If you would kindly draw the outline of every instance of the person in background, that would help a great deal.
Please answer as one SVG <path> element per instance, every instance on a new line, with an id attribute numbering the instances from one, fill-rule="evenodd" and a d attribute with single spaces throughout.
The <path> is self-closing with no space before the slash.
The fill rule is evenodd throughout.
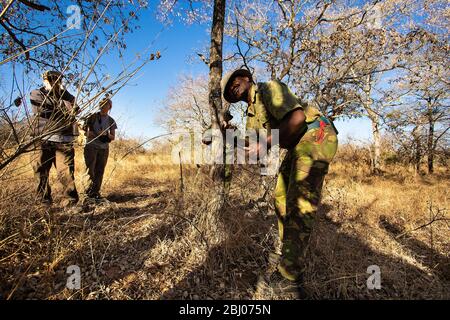
<path id="1" fill-rule="evenodd" d="M 109 114 L 112 107 L 112 101 L 108 98 L 103 98 L 99 104 L 99 111 L 91 115 L 86 121 L 85 125 L 86 143 L 84 153 L 85 162 L 87 169 L 88 182 L 85 192 L 86 196 L 89 198 L 98 200 L 102 198 L 100 193 L 103 177 L 109 154 L 109 143 L 115 139 L 115 132 L 117 128 L 116 122 Z"/>
<path id="2" fill-rule="evenodd" d="M 75 105 L 75 98 L 62 85 L 62 74 L 58 71 L 50 70 L 43 73 L 42 77 L 44 86 L 31 92 L 30 97 L 33 113 L 35 118 L 33 122 L 33 135 L 36 140 L 32 154 L 31 162 L 37 183 L 37 200 L 42 203 L 49 205 L 53 202 L 49 180 L 49 176 L 52 165 L 56 167 L 58 179 L 61 184 L 65 198 L 61 203 L 65 207 L 75 205 L 79 198 L 74 179 L 75 161 L 74 140 L 78 134 L 76 122 L 76 116 L 79 112 L 79 108 Z"/>

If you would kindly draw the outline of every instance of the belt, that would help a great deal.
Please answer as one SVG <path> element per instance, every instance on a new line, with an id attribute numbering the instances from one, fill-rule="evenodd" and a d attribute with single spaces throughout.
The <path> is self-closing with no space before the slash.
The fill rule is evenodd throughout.
<path id="1" fill-rule="evenodd" d="M 75 141 L 75 136 L 60 135 L 56 134 L 45 138 L 48 142 L 63 143 L 71 143 Z"/>

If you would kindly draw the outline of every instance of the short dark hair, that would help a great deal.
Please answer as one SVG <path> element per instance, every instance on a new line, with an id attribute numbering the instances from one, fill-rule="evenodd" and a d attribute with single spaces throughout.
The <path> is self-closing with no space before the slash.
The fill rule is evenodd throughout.
<path id="1" fill-rule="evenodd" d="M 112 106 L 112 100 L 110 98 L 106 97 L 104 97 L 99 103 L 100 108 L 101 108 L 106 104 L 108 103 L 109 104 Z"/>

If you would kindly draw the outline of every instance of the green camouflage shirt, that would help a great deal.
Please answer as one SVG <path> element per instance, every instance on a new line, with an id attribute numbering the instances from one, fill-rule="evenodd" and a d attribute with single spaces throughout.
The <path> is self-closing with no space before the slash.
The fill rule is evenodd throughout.
<path id="1" fill-rule="evenodd" d="M 286 114 L 296 109 L 301 108 L 305 114 L 307 123 L 313 122 L 322 115 L 318 109 L 300 99 L 290 91 L 286 84 L 276 80 L 260 83 L 252 86 L 250 90 L 250 94 L 252 98 L 252 103 L 248 105 L 246 129 L 267 129 L 267 130 L 279 128 L 281 121 Z"/>

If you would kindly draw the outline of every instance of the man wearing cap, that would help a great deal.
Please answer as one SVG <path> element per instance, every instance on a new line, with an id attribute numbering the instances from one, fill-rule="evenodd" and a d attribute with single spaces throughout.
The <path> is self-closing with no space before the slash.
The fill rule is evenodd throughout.
<path id="1" fill-rule="evenodd" d="M 100 191 L 104 173 L 108 158 L 109 152 L 109 143 L 115 139 L 115 132 L 117 128 L 115 120 L 108 114 L 112 107 L 112 102 L 109 98 L 105 98 L 100 101 L 99 107 L 99 111 L 89 117 L 86 122 L 86 134 L 87 140 L 84 151 L 85 163 L 86 163 L 88 179 L 88 184 L 85 191 L 87 197 L 96 200 L 100 200 L 101 198 Z"/>
<path id="2" fill-rule="evenodd" d="M 274 274 L 269 281 L 274 289 L 286 293 L 292 293 L 297 298 L 305 295 L 302 280 L 306 265 L 305 256 L 315 215 L 319 204 L 324 178 L 328 171 L 329 164 L 332 160 L 337 150 L 337 133 L 331 121 L 326 118 L 311 104 L 303 101 L 293 94 L 285 84 L 276 80 L 263 83 L 254 83 L 251 73 L 245 69 L 239 69 L 227 74 L 222 81 L 222 91 L 224 99 L 231 103 L 242 101 L 248 103 L 246 129 L 267 129 L 267 147 L 271 148 L 272 140 L 271 130 L 278 129 L 280 147 L 287 149 L 287 154 L 281 165 L 278 175 L 275 191 L 275 207 L 278 220 L 280 238 L 282 242 L 282 252 L 278 265 L 278 273 Z M 256 156 L 266 149 L 260 142 L 246 148 L 250 156 Z"/>
<path id="3" fill-rule="evenodd" d="M 58 179 L 62 186 L 65 198 L 62 203 L 64 207 L 78 203 L 78 193 L 75 186 L 74 175 L 74 147 L 73 142 L 78 134 L 75 115 L 79 112 L 79 108 L 75 104 L 75 98 L 62 85 L 62 74 L 57 71 L 47 71 L 42 75 L 44 86 L 38 89 L 34 90 L 30 93 L 30 100 L 35 118 L 33 122 L 33 135 L 37 140 L 32 156 L 32 164 L 37 184 L 37 200 L 43 203 L 50 204 L 52 201 L 51 189 L 49 183 L 49 175 L 52 164 L 56 167 Z"/>

